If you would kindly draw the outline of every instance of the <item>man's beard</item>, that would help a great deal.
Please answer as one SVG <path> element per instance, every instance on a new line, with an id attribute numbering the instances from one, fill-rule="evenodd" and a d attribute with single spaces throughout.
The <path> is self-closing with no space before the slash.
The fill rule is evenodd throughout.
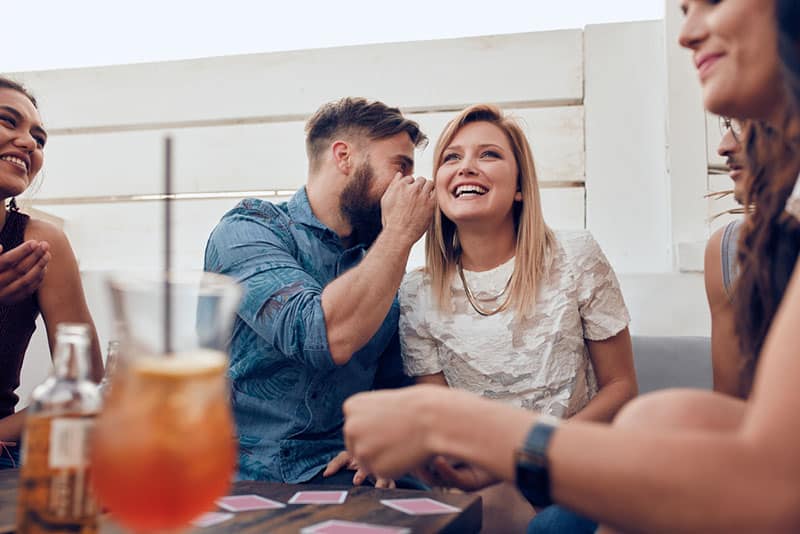
<path id="1" fill-rule="evenodd" d="M 382 217 L 380 199 L 373 199 L 370 194 L 373 181 L 374 173 L 368 160 L 355 170 L 351 180 L 341 193 L 340 202 L 342 215 L 347 219 L 351 226 L 352 230 L 351 238 L 353 243 L 369 246 L 375 241 L 382 229 Z"/>

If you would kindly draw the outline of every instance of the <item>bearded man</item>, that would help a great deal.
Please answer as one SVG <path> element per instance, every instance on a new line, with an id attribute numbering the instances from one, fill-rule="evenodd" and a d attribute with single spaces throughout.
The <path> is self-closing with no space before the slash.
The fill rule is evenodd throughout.
<path id="1" fill-rule="evenodd" d="M 322 106 L 306 123 L 306 149 L 309 163 L 307 183 L 287 202 L 278 204 L 247 198 L 222 217 L 207 242 L 204 270 L 233 276 L 245 290 L 235 323 L 231 346 L 232 403 L 240 441 L 239 479 L 278 481 L 288 483 L 362 483 L 369 474 L 357 468 L 344 448 L 342 402 L 356 392 L 409 384 L 402 371 L 397 332 L 399 309 L 396 297 L 412 245 L 425 233 L 434 209 L 433 183 L 413 175 L 414 149 L 428 141 L 415 122 L 403 117 L 398 109 L 361 98 L 345 98 Z M 389 485 L 390 481 L 377 481 L 376 485 Z"/>

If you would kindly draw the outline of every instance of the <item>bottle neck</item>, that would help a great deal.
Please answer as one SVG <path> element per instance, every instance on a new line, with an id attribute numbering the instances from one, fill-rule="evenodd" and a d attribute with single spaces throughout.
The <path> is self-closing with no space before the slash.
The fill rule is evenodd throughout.
<path id="1" fill-rule="evenodd" d="M 88 380 L 88 340 L 86 336 L 71 334 L 60 334 L 57 338 L 56 351 L 54 358 L 54 368 L 56 378 L 60 380 L 81 381 Z"/>

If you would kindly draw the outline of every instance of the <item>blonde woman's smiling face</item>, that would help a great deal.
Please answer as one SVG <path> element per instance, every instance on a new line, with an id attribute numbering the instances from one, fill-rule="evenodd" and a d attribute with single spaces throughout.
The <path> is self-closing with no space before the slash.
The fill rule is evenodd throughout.
<path id="1" fill-rule="evenodd" d="M 450 143 L 442 152 L 441 163 L 435 174 L 437 202 L 443 214 L 457 225 L 464 223 L 481 222 L 489 224 L 501 222 L 513 217 L 513 203 L 522 198 L 518 190 L 518 166 L 512 147 L 505 133 L 497 126 L 488 122 L 479 121 L 466 124 L 455 135 Z"/>

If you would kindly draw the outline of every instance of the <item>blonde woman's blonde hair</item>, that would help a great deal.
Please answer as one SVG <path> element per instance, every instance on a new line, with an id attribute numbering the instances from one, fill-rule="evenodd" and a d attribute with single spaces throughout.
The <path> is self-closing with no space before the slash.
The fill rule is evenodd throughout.
<path id="1" fill-rule="evenodd" d="M 489 104 L 476 104 L 465 109 L 449 122 L 440 136 L 435 147 L 433 167 L 434 179 L 442 163 L 443 154 L 461 128 L 470 123 L 485 122 L 495 125 L 506 134 L 517 162 L 518 185 L 523 201 L 514 203 L 514 221 L 516 232 L 515 263 L 509 286 L 509 304 L 519 318 L 533 310 L 536 302 L 538 284 L 547 274 L 547 267 L 555 239 L 551 229 L 545 223 L 542 212 L 539 187 L 532 152 L 525 134 L 515 118 L 505 115 L 499 107 Z M 426 235 L 426 272 L 430 277 L 434 295 L 439 309 L 450 312 L 450 285 L 461 256 L 461 248 L 455 224 L 437 208 Z"/>

